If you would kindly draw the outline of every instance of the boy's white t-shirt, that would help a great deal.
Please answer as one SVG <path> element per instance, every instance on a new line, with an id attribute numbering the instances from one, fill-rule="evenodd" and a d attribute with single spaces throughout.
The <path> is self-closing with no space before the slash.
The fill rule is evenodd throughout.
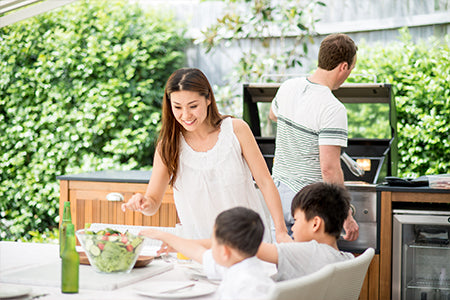
<path id="1" fill-rule="evenodd" d="M 203 255 L 203 261 L 202 261 L 205 274 L 207 275 L 209 279 L 222 279 L 221 283 L 215 295 L 217 299 L 267 299 L 271 289 L 276 285 L 264 268 L 263 262 L 254 256 L 246 259 L 228 268 L 218 265 L 213 258 L 212 254 L 212 250 L 207 250 Z"/>
<path id="2" fill-rule="evenodd" d="M 328 245 L 313 240 L 308 242 L 297 242 L 276 244 L 278 255 L 278 272 L 274 276 L 274 280 L 281 281 L 301 277 L 314 272 L 329 264 L 347 260 L 354 259 L 353 254 L 347 252 L 339 251 Z"/>

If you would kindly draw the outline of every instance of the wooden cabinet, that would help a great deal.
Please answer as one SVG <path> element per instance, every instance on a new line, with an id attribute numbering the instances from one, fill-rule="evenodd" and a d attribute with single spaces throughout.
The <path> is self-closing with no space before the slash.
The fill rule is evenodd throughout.
<path id="1" fill-rule="evenodd" d="M 175 225 L 178 221 L 176 210 L 173 199 L 173 194 L 172 189 L 168 187 L 165 194 L 159 211 L 153 216 L 146 216 L 139 212 L 128 211 L 122 212 L 121 207 L 122 201 L 107 201 L 107 195 L 111 193 L 119 193 L 123 196 L 124 201 L 128 201 L 134 193 L 145 193 L 151 173 L 143 171 L 109 171 L 107 172 L 98 172 L 64 176 L 59 176 L 60 184 L 60 220 L 62 220 L 62 210 L 64 201 L 71 201 L 71 206 L 72 220 L 76 230 L 84 227 L 86 223 L 102 223 L 132 225 L 147 226 L 158 226 L 171 227 Z"/>
<path id="2" fill-rule="evenodd" d="M 375 254 L 370 264 L 360 293 L 359 300 L 375 300 L 382 299 L 379 296 L 379 284 L 380 256 L 379 254 Z"/>

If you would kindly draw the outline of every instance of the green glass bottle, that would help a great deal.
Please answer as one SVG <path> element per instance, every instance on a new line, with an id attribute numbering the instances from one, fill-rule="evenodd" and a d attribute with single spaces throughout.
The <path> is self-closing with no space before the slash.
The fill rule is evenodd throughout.
<path id="1" fill-rule="evenodd" d="M 68 223 L 66 230 L 66 238 L 64 250 L 62 255 L 61 282 L 61 293 L 78 293 L 79 283 L 79 255 L 76 249 L 76 243 L 74 231 L 74 226 L 72 223 Z"/>
<path id="2" fill-rule="evenodd" d="M 59 233 L 60 257 L 62 257 L 62 252 L 63 254 L 66 238 L 66 236 L 67 224 L 72 223 L 71 218 L 70 202 L 66 201 L 65 203 L 64 201 L 63 219 L 60 226 Z"/>

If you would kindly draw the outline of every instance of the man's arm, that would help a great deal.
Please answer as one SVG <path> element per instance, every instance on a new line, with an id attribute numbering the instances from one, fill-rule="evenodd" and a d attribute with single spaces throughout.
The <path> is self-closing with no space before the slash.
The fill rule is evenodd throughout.
<path id="1" fill-rule="evenodd" d="M 319 148 L 319 155 L 322 177 L 324 182 L 337 184 L 344 185 L 344 178 L 343 173 L 340 162 L 341 146 L 325 145 L 320 145 Z M 349 212 L 347 219 L 344 222 L 344 227 L 345 233 L 344 239 L 351 241 L 353 241 L 357 239 L 359 235 L 359 227 L 352 215 L 351 209 Z"/>
<path id="2" fill-rule="evenodd" d="M 270 108 L 269 117 L 269 119 L 275 122 L 277 122 L 277 118 L 273 111 L 272 112 L 272 108 Z"/>
<path id="3" fill-rule="evenodd" d="M 342 185 L 344 184 L 344 178 L 343 173 L 340 162 L 341 147 L 332 145 L 319 145 L 319 157 L 322 176 L 324 182 L 337 184 Z"/>

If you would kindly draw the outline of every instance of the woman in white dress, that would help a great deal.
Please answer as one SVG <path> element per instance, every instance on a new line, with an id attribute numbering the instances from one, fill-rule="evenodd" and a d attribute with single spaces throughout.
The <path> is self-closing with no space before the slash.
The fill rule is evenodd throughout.
<path id="1" fill-rule="evenodd" d="M 128 209 L 141 212 L 146 215 L 153 215 L 158 211 L 168 183 L 173 187 L 175 204 L 179 218 L 184 228 L 189 229 L 192 238 L 204 239 L 210 238 L 216 216 L 222 211 L 237 206 L 242 206 L 253 209 L 260 214 L 265 223 L 265 240 L 270 242 L 270 219 L 266 214 L 266 205 L 272 217 L 275 227 L 276 241 L 281 242 L 292 241 L 287 233 L 279 194 L 274 184 L 262 154 L 248 125 L 242 120 L 220 115 L 218 111 L 212 89 L 206 77 L 199 69 L 185 68 L 176 71 L 169 77 L 165 89 L 162 110 L 162 126 L 154 157 L 152 174 L 145 195 L 137 193 L 126 203 L 122 204 L 122 211 Z M 265 203 L 260 200 L 253 179 L 262 193 Z"/>

